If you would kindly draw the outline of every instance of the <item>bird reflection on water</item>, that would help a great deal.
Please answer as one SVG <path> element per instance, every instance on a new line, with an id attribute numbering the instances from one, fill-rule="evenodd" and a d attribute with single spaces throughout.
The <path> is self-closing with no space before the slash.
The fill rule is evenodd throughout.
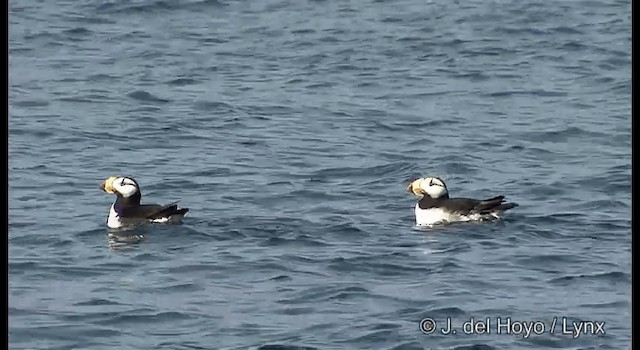
<path id="1" fill-rule="evenodd" d="M 136 244 L 143 242 L 146 238 L 146 234 L 144 231 L 143 227 L 138 227 L 125 230 L 108 229 L 107 233 L 108 245 L 109 249 L 114 251 L 119 250 L 125 250 L 134 249 Z"/>

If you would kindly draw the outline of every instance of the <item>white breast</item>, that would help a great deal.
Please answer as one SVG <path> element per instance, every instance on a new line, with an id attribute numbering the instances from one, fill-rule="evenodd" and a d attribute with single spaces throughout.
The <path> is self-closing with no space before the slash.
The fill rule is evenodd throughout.
<path id="1" fill-rule="evenodd" d="M 428 226 L 441 223 L 461 222 L 470 221 L 480 221 L 498 219 L 500 218 L 500 212 L 495 212 L 484 215 L 476 214 L 478 213 L 467 215 L 462 215 L 445 211 L 439 208 L 420 209 L 418 204 L 416 204 L 415 211 L 416 225 L 421 226 L 426 225 Z"/>
<path id="2" fill-rule="evenodd" d="M 416 204 L 415 209 L 415 217 L 417 225 L 433 225 L 438 223 L 442 223 L 456 221 L 460 221 L 460 216 L 453 214 L 447 212 L 439 208 L 420 209 L 418 204 Z"/>
<path id="3" fill-rule="evenodd" d="M 116 229 L 121 228 L 127 226 L 137 225 L 138 224 L 143 223 L 147 220 L 141 219 L 137 219 L 121 218 L 115 210 L 114 207 L 115 204 L 111 206 L 108 219 L 107 220 L 107 225 L 109 228 Z"/>
<path id="4" fill-rule="evenodd" d="M 110 228 L 118 228 L 122 227 L 122 222 L 121 224 L 120 219 L 117 213 L 114 209 L 114 205 L 111 205 L 109 215 L 107 221 L 107 226 Z"/>

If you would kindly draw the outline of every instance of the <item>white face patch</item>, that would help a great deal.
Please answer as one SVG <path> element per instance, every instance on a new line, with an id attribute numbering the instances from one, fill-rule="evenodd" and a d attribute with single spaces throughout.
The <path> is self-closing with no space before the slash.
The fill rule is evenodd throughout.
<path id="1" fill-rule="evenodd" d="M 439 198 L 444 195 L 448 193 L 446 186 L 443 181 L 437 178 L 432 177 L 428 177 L 421 180 L 419 184 L 420 187 L 424 192 L 426 194 L 432 198 Z"/>
<path id="2" fill-rule="evenodd" d="M 138 187 L 135 182 L 135 181 L 129 178 L 119 177 L 112 181 L 112 186 L 115 191 L 119 193 L 124 197 L 129 197 L 140 191 L 139 190 Z"/>

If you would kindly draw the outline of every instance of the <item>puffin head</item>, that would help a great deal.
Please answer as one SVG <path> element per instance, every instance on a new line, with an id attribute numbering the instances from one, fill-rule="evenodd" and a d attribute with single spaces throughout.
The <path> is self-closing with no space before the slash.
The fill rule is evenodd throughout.
<path id="1" fill-rule="evenodd" d="M 140 195 L 140 191 L 139 186 L 133 178 L 129 177 L 120 177 L 112 176 L 103 181 L 100 188 L 105 192 L 110 194 L 114 194 L 120 197 L 124 197 L 126 198 L 131 197 L 137 194 Z"/>
<path id="2" fill-rule="evenodd" d="M 446 185 L 443 180 L 437 177 L 426 177 L 424 178 L 419 178 L 415 179 L 409 184 L 407 188 L 408 192 L 421 197 L 426 195 L 434 199 L 439 198 L 448 198 L 448 191 Z"/>

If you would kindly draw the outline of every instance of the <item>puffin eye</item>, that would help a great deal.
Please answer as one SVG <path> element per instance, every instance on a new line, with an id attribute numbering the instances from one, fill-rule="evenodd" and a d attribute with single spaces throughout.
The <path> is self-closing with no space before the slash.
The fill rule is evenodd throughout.
<path id="1" fill-rule="evenodd" d="M 439 181 L 435 181 L 434 183 L 434 179 L 431 179 L 429 185 L 430 186 L 434 186 L 445 187 L 443 183 Z"/>
<path id="2" fill-rule="evenodd" d="M 121 181 L 121 184 L 119 185 L 123 186 L 126 184 L 124 183 L 125 181 L 124 177 Z"/>

